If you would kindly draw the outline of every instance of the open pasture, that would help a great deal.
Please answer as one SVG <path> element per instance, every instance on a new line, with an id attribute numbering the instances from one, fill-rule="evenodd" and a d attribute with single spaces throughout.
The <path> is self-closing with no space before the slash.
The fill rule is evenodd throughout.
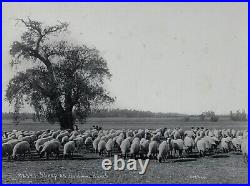
<path id="1" fill-rule="evenodd" d="M 100 157 L 91 150 L 87 149 L 83 149 L 75 155 L 72 160 L 64 160 L 61 153 L 59 159 L 54 159 L 46 160 L 45 158 L 41 159 L 32 150 L 32 158 L 27 157 L 23 160 L 19 161 L 8 161 L 5 157 L 2 162 L 2 177 L 3 183 L 248 183 L 248 164 L 243 161 L 243 156 L 232 152 L 228 153 L 228 157 L 220 158 L 213 158 L 209 156 L 198 158 L 194 161 L 178 162 L 166 162 L 160 163 L 155 160 L 151 160 L 144 175 L 138 175 L 139 170 L 135 171 L 115 171 L 112 169 L 109 171 L 105 171 L 101 168 L 102 160 L 110 157 Z M 97 125 L 101 126 L 105 129 L 116 128 L 114 129 L 129 128 L 149 128 L 154 129 L 163 127 L 170 128 L 180 127 L 184 129 L 188 129 L 192 127 L 202 127 L 214 129 L 215 128 L 221 129 L 226 128 L 243 129 L 247 129 L 247 122 L 235 122 L 226 120 L 222 120 L 218 122 L 185 122 L 178 120 L 173 120 L 161 118 L 157 119 L 153 118 L 90 118 L 85 125 L 79 125 L 79 128 L 89 128 L 93 125 Z M 8 121 L 3 121 L 2 131 L 8 131 L 13 129 L 22 130 L 32 130 L 55 129 L 60 127 L 56 124 L 52 125 L 45 123 L 35 123 L 31 121 L 26 121 L 16 125 Z M 113 157 L 110 159 L 113 161 Z"/>

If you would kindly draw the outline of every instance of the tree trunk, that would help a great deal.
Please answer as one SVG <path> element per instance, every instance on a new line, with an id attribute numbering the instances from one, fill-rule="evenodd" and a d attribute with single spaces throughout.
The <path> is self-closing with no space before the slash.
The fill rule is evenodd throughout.
<path id="1" fill-rule="evenodd" d="M 60 126 L 61 130 L 70 129 L 74 130 L 73 129 L 73 126 L 74 124 L 72 110 L 67 110 L 69 111 L 66 111 L 60 114 L 59 120 L 60 124 Z"/>

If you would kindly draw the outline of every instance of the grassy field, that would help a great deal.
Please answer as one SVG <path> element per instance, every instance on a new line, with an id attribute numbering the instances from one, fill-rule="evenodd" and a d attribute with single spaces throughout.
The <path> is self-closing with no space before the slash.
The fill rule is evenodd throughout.
<path id="1" fill-rule="evenodd" d="M 77 154 L 73 160 L 49 160 L 41 159 L 33 152 L 32 160 L 28 157 L 23 161 L 8 161 L 3 158 L 2 165 L 2 177 L 3 183 L 248 183 L 248 164 L 244 163 L 241 155 L 237 155 L 233 153 L 228 153 L 229 157 L 223 158 L 219 158 L 205 157 L 196 159 L 196 161 L 159 163 L 154 160 L 150 160 L 149 165 L 144 175 L 139 175 L 138 171 L 117 171 L 111 170 L 106 172 L 101 168 L 102 158 L 90 151 L 82 150 Z M 235 122 L 223 120 L 216 123 L 210 122 L 187 122 L 165 119 L 141 118 L 90 118 L 86 125 L 81 125 L 80 128 L 88 128 L 95 124 L 106 128 L 154 128 L 165 127 L 170 128 L 181 127 L 185 129 L 195 126 L 210 128 L 224 128 L 247 129 L 247 122 Z M 32 130 L 51 129 L 58 129 L 59 125 L 51 125 L 44 123 L 34 123 L 30 121 L 26 121 L 18 125 L 15 125 L 9 121 L 3 121 L 2 130 L 7 131 L 14 129 Z"/>
<path id="2" fill-rule="evenodd" d="M 84 125 L 79 124 L 79 128 L 85 128 L 87 129 L 94 125 L 102 126 L 104 129 L 108 129 L 112 128 L 117 129 L 127 128 L 136 129 L 141 128 L 145 129 L 146 128 L 151 129 L 162 128 L 166 127 L 167 128 L 173 128 L 180 127 L 184 129 L 189 129 L 192 127 L 203 127 L 211 129 L 221 129 L 226 128 L 243 129 L 247 129 L 249 123 L 245 122 L 237 122 L 229 120 L 222 119 L 217 122 L 202 121 L 193 121 L 185 122 L 179 119 L 171 118 L 89 118 Z M 58 129 L 60 128 L 58 124 L 51 124 L 38 122 L 34 122 L 31 120 L 22 121 L 20 124 L 16 125 L 11 122 L 13 121 L 6 120 L 2 120 L 2 131 L 7 131 L 15 129 L 20 130 L 37 130 L 54 129 Z"/>

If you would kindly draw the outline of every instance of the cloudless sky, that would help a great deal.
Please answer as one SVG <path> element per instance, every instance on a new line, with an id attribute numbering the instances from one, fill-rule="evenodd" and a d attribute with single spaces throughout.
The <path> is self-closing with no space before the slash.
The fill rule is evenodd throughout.
<path id="1" fill-rule="evenodd" d="M 3 71 L 2 80 L 3 97 L 9 80 L 15 74 L 15 70 L 11 69 L 9 63 L 9 53 L 10 44 L 15 40 L 19 40 L 23 28 L 15 24 L 15 18 L 30 18 L 41 21 L 47 24 L 55 24 L 57 20 L 69 22 L 70 39 L 77 43 L 83 43 L 91 47 L 96 47 L 107 61 L 108 65 L 113 76 L 111 81 L 106 85 L 111 94 L 116 97 L 115 107 L 160 112 L 197 113 L 207 110 L 212 110 L 221 114 L 227 113 L 231 110 L 244 109 L 248 112 L 248 35 L 247 3 L 3 3 L 3 52 L 3 60 L 2 65 Z M 8 103 L 3 101 L 3 111 L 8 112 L 10 108 Z"/>

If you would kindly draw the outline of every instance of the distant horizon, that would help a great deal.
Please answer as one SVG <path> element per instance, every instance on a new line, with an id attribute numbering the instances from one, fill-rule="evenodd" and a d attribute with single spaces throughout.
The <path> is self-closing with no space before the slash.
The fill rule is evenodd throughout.
<path id="1" fill-rule="evenodd" d="M 169 114 L 184 115 L 190 115 L 188 116 L 192 115 L 197 116 L 203 114 L 201 113 L 190 113 L 174 112 L 155 112 L 148 110 L 139 110 L 135 109 L 131 108 L 133 109 L 123 108 L 125 109 L 117 108 L 108 108 L 106 109 L 99 109 L 102 110 L 117 110 L 115 109 L 124 110 L 136 111 L 143 112 L 150 112 L 154 114 Z M 216 115 L 221 116 L 225 116 L 230 115 L 230 111 L 232 111 L 234 113 L 238 110 L 231 110 L 227 113 L 217 113 L 215 112 Z M 36 112 L 19 112 L 22 113 L 33 114 Z M 240 112 L 244 110 L 246 114 L 247 115 L 249 114 L 245 111 L 247 110 L 242 109 L 238 109 Z M 2 112 L 2 114 L 5 114 L 12 113 L 14 112 Z M 205 112 L 209 110 L 205 110 L 204 112 Z"/>

